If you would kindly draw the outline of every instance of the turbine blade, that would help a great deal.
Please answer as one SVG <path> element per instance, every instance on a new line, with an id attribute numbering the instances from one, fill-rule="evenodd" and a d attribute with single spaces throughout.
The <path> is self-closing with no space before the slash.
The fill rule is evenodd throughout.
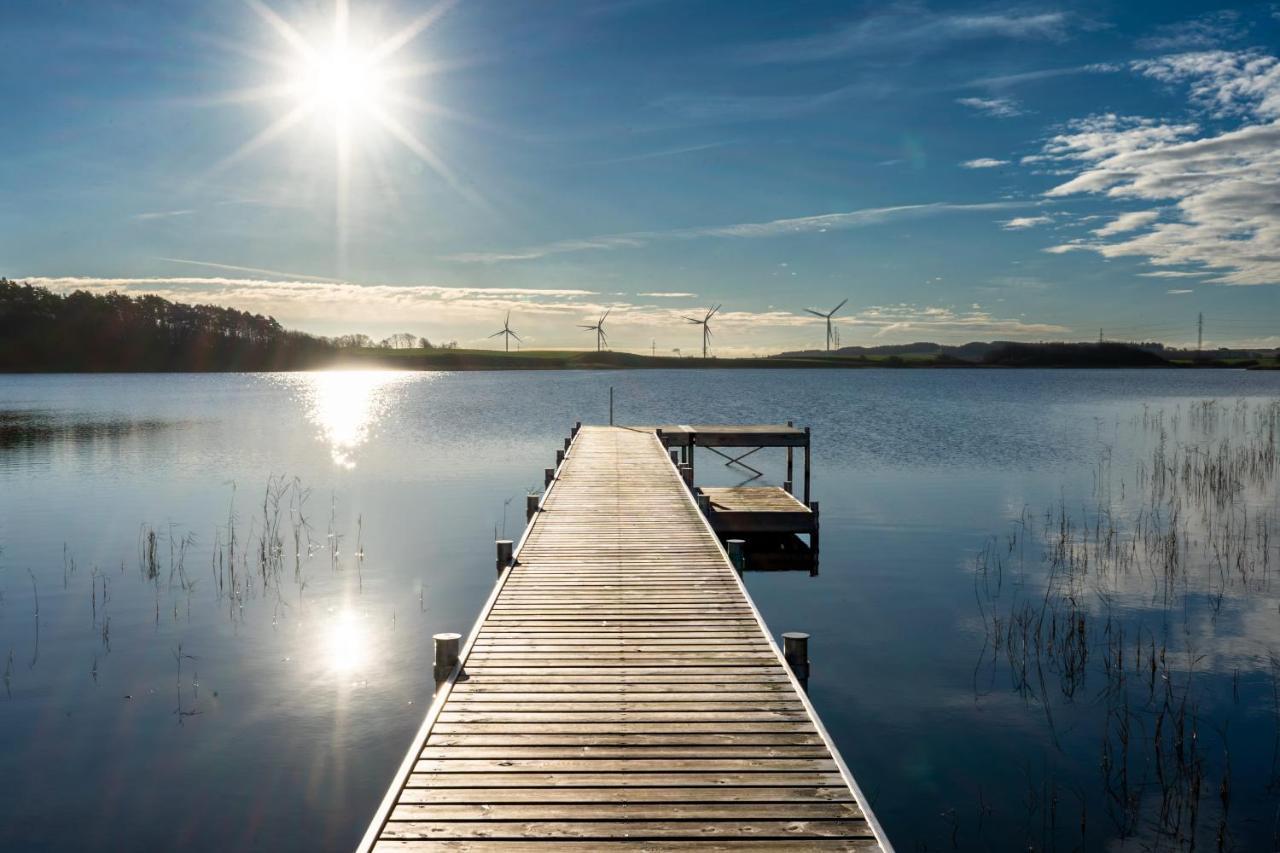
<path id="1" fill-rule="evenodd" d="M 513 332 L 508 332 L 508 334 L 512 337 L 514 337 L 517 341 L 521 341 L 522 340 L 519 335 Z"/>
<path id="2" fill-rule="evenodd" d="M 505 330 L 500 330 L 488 336 L 490 338 L 496 337 L 500 335 L 504 334 Z"/>
<path id="3" fill-rule="evenodd" d="M 830 312 L 832 316 L 841 309 L 848 301 L 847 297 Z"/>
<path id="4" fill-rule="evenodd" d="M 812 308 L 806 308 L 805 311 L 816 316 L 821 317 L 825 317 L 829 316 Z"/>

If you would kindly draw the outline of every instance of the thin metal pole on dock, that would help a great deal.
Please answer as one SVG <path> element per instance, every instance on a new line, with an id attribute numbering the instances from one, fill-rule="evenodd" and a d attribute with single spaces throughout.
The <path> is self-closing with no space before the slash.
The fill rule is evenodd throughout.
<path id="1" fill-rule="evenodd" d="M 609 422 L 610 426 L 614 425 L 614 390 L 613 386 L 610 386 L 609 393 Z"/>

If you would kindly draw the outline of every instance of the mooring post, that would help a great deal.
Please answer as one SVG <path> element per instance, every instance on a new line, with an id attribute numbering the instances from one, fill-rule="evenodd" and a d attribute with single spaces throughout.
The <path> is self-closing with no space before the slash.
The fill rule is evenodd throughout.
<path id="1" fill-rule="evenodd" d="M 696 445 L 696 434 L 689 434 L 687 463 L 690 470 L 690 477 L 692 482 L 694 467 L 694 452 Z"/>
<path id="2" fill-rule="evenodd" d="M 674 464 L 678 469 L 682 464 L 679 458 L 679 452 L 676 448 L 669 449 L 669 453 L 673 466 Z"/>
<path id="3" fill-rule="evenodd" d="M 609 424 L 614 426 L 614 390 L 613 386 L 610 386 L 609 393 Z"/>
<path id="4" fill-rule="evenodd" d="M 538 507 L 540 496 L 536 494 L 526 494 L 526 522 L 531 521 L 534 516 L 538 511 Z"/>
<path id="5" fill-rule="evenodd" d="M 808 642 L 810 634 L 802 632 L 784 632 L 783 637 L 783 647 L 784 659 L 806 692 L 810 671 L 810 664 L 808 654 Z"/>
<path id="6" fill-rule="evenodd" d="M 576 437 L 577 434 L 581 427 L 581 422 L 577 421 L 571 429 L 571 437 Z"/>
<path id="7" fill-rule="evenodd" d="M 557 469 L 563 462 L 565 457 L 565 451 L 562 449 L 557 449 L 555 457 Z"/>
<path id="8" fill-rule="evenodd" d="M 681 464 L 679 468 L 682 478 L 686 486 L 691 490 L 693 489 L 693 467 L 687 464 Z"/>
<path id="9" fill-rule="evenodd" d="M 794 449 L 789 444 L 786 448 L 786 483 L 793 483 L 793 465 Z M 788 420 L 786 424 L 791 429 L 794 425 L 792 420 Z M 789 493 L 793 490 L 787 485 L 786 489 Z"/>
<path id="10" fill-rule="evenodd" d="M 794 494 L 793 485 L 793 481 L 789 479 L 783 481 L 783 485 L 784 491 L 790 494 Z"/>
<path id="11" fill-rule="evenodd" d="M 544 488 L 550 486 L 555 477 L 555 468 L 544 468 Z"/>
<path id="12" fill-rule="evenodd" d="M 570 448 L 572 441 L 572 437 L 567 437 L 564 441 L 564 450 L 567 452 Z"/>
<path id="13" fill-rule="evenodd" d="M 496 562 L 497 572 L 500 576 L 504 570 L 512 565 L 513 549 L 513 540 L 501 539 L 496 541 Z"/>
<path id="14" fill-rule="evenodd" d="M 745 567 L 745 554 L 744 552 L 745 540 L 739 539 L 729 539 L 726 543 L 728 555 L 733 566 L 740 573 L 744 571 Z"/>
<path id="15" fill-rule="evenodd" d="M 709 517 L 711 509 L 710 502 L 710 498 L 707 494 L 699 492 L 697 495 L 697 503 L 699 509 L 705 517 Z"/>
<path id="16" fill-rule="evenodd" d="M 458 662 L 460 634 L 450 632 L 433 634 L 434 654 L 434 661 L 433 674 L 437 689 L 449 676 Z"/>
<path id="17" fill-rule="evenodd" d="M 811 469 L 811 429 L 807 425 L 804 430 L 805 434 L 804 453 L 804 504 L 809 505 L 810 501 L 811 481 L 810 475 Z"/>

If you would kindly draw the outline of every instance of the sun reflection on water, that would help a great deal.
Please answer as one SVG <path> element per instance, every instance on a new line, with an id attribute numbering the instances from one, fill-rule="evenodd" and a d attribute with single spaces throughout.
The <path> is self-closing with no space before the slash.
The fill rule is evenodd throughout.
<path id="1" fill-rule="evenodd" d="M 366 625 L 357 613 L 348 609 L 344 609 L 333 616 L 324 629 L 324 639 L 325 659 L 330 670 L 339 674 L 349 674 L 359 669 L 367 663 L 369 658 L 371 641 Z"/>
<path id="2" fill-rule="evenodd" d="M 303 379 L 308 401 L 308 417 L 319 428 L 322 440 L 329 446 L 334 463 L 348 469 L 355 468 L 356 450 L 368 440 L 372 428 L 386 413 L 392 401 L 394 388 L 406 381 L 407 374 L 396 371 L 325 371 L 307 374 Z"/>

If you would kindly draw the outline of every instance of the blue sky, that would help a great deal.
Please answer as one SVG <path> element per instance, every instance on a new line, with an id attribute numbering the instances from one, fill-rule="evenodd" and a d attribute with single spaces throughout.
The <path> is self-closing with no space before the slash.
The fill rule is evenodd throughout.
<path id="1" fill-rule="evenodd" d="M 271 313 L 290 325 L 322 333 L 403 331 L 483 346 L 508 309 L 527 346 L 588 346 L 594 340 L 576 328 L 609 308 L 609 341 L 616 349 L 696 350 L 699 331 L 679 317 L 723 302 L 712 345 L 723 355 L 822 345 L 823 323 L 801 310 L 849 300 L 837 325 L 844 345 L 926 340 L 1112 338 L 1194 342 L 1196 314 L 1204 312 L 1207 343 L 1280 344 L 1280 5 L 1114 4 L 772 3 L 648 0 L 573 2 L 348 2 L 346 53 L 332 52 L 338 3 L 267 1 L 10 2 L 0 8 L 0 106 L 8 120 L 0 144 L 0 272 L 53 286 L 147 292 Z"/>

